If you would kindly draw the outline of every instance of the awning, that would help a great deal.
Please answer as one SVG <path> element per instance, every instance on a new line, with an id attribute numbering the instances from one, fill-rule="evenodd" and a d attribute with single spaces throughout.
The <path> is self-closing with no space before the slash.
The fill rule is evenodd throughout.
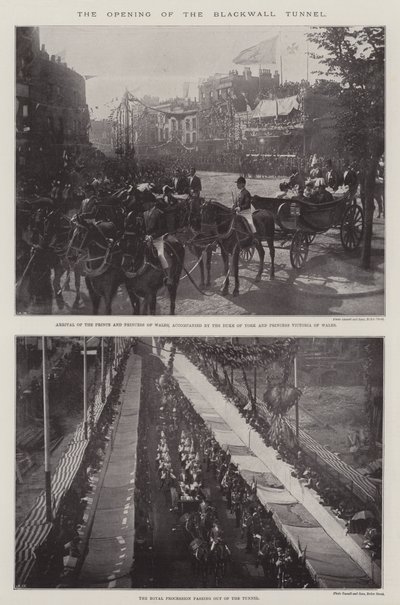
<path id="1" fill-rule="evenodd" d="M 253 111 L 250 117 L 253 118 L 268 118 L 280 116 L 285 116 L 290 114 L 292 110 L 299 110 L 300 106 L 297 95 L 280 99 L 267 99 L 260 101 L 256 108 Z"/>

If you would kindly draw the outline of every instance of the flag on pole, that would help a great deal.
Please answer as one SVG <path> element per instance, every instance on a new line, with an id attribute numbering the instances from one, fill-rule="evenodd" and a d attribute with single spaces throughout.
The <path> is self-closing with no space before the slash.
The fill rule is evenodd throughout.
<path id="1" fill-rule="evenodd" d="M 184 82 L 183 85 L 183 97 L 188 99 L 189 93 L 190 82 Z"/>
<path id="2" fill-rule="evenodd" d="M 265 40 L 254 46 L 244 50 L 236 57 L 233 59 L 233 63 L 242 65 L 259 64 L 259 65 L 266 64 L 276 64 L 276 55 L 278 36 L 275 37 Z"/>
<path id="3" fill-rule="evenodd" d="M 295 54 L 299 49 L 298 43 L 294 42 L 293 43 L 287 46 L 286 51 L 289 54 Z"/>
<path id="4" fill-rule="evenodd" d="M 89 80 L 89 79 L 97 77 L 96 75 L 84 75 L 85 80 Z"/>

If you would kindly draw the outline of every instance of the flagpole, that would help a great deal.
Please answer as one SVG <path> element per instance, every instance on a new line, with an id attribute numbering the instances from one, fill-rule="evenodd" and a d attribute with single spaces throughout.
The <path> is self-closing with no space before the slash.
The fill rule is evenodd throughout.
<path id="1" fill-rule="evenodd" d="M 48 387 L 47 353 L 47 338 L 42 335 L 42 358 L 43 392 L 43 411 L 44 433 L 44 458 L 45 480 L 45 495 L 46 517 L 46 521 L 50 523 L 52 519 L 51 492 L 50 440 L 50 419 L 49 410 Z"/>
<path id="2" fill-rule="evenodd" d="M 308 83 L 309 79 L 309 42 L 307 38 L 306 49 L 306 80 Z"/>
<path id="3" fill-rule="evenodd" d="M 280 84 L 283 85 L 283 70 L 282 51 L 282 33 L 281 29 L 279 33 L 280 49 L 280 77 L 281 81 Z"/>

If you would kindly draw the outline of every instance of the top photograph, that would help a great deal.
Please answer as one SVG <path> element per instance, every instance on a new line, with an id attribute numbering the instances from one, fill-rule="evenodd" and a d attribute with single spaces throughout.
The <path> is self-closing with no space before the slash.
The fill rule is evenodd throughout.
<path id="1" fill-rule="evenodd" d="M 381 316 L 385 315 L 385 27 L 375 27 L 145 26 L 28 26 L 15 28 L 15 283 L 15 312 L 26 315 L 336 316 Z"/>

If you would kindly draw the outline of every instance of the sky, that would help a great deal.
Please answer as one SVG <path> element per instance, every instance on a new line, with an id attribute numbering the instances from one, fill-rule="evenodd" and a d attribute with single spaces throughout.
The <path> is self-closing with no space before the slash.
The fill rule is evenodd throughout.
<path id="1" fill-rule="evenodd" d="M 184 82 L 190 82 L 189 98 L 198 98 L 198 81 L 216 73 L 226 73 L 235 68 L 241 73 L 243 66 L 233 64 L 233 58 L 243 50 L 279 34 L 282 51 L 283 80 L 299 81 L 306 77 L 306 41 L 307 27 L 215 26 L 40 26 L 40 40 L 50 55 L 63 53 L 63 60 L 79 74 L 97 76 L 86 81 L 87 102 L 91 110 L 91 117 L 99 119 L 107 118 L 113 106 L 118 104 L 115 99 L 120 99 L 126 88 L 135 96 L 142 97 L 147 94 L 160 97 L 160 100 L 183 95 Z M 311 72 L 318 68 L 316 61 L 309 59 L 309 80 L 314 81 L 317 76 Z M 280 70 L 279 57 L 276 64 L 262 66 L 273 70 Z M 296 44 L 298 48 L 294 54 L 287 53 L 287 47 Z M 253 65 L 252 73 L 258 75 L 258 65 Z"/>

